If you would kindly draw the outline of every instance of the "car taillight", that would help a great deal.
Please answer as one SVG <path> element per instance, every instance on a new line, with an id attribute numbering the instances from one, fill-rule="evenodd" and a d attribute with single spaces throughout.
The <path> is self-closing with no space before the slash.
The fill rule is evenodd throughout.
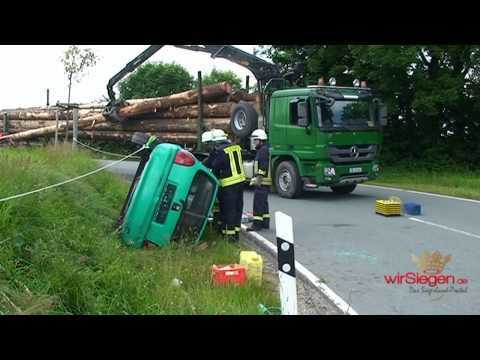
<path id="1" fill-rule="evenodd" d="M 175 164 L 177 164 L 185 166 L 193 166 L 195 163 L 195 159 L 193 155 L 189 152 L 185 150 L 181 150 L 177 152 L 175 160 Z"/>

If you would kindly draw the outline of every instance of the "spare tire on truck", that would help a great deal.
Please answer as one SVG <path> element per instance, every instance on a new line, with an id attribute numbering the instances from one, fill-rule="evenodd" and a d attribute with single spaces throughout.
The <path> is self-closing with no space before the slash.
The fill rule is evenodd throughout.
<path id="1" fill-rule="evenodd" d="M 230 121 L 230 126 L 232 131 L 234 135 L 241 139 L 248 137 L 254 130 L 258 128 L 258 115 L 254 107 L 249 104 L 244 102 L 240 102 L 233 109 Z"/>

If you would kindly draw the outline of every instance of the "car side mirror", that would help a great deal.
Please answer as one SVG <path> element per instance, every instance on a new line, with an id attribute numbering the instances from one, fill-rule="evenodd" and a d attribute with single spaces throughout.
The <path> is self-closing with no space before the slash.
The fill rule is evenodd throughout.
<path id="1" fill-rule="evenodd" d="M 302 127 L 308 127 L 309 123 L 308 110 L 308 102 L 306 101 L 302 101 L 297 103 L 297 107 L 298 125 Z"/>

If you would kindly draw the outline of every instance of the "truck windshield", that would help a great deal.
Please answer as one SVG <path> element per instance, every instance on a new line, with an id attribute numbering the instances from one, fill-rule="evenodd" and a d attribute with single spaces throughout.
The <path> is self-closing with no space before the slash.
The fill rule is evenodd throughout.
<path id="1" fill-rule="evenodd" d="M 206 174 L 202 171 L 198 171 L 194 178 L 185 202 L 183 205 L 184 207 L 180 220 L 177 225 L 175 233 L 173 237 L 174 240 L 195 240 L 198 236 L 208 216 L 208 212 L 213 199 L 214 188 L 215 189 L 213 180 Z"/>
<path id="2" fill-rule="evenodd" d="M 374 105 L 369 101 L 360 101 L 336 100 L 332 106 L 330 106 L 324 103 L 317 104 L 317 109 L 320 127 L 329 128 L 345 128 L 349 129 L 356 128 L 371 128 L 375 127 L 375 113 Z"/>

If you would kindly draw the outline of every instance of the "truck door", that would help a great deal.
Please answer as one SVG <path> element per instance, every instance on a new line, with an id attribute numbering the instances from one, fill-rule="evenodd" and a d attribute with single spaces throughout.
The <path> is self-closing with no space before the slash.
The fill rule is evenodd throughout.
<path id="1" fill-rule="evenodd" d="M 313 119 L 313 113 L 311 104 L 308 97 L 292 97 L 289 102 L 289 121 L 285 128 L 286 132 L 286 137 L 288 141 L 287 150 L 291 151 L 302 159 L 310 159 L 314 158 L 317 132 Z"/>
<path id="2" fill-rule="evenodd" d="M 284 101 L 283 98 L 277 97 L 272 97 L 271 102 L 269 113 L 269 119 L 268 123 L 269 127 L 269 144 L 276 150 L 280 151 L 284 150 L 288 142 L 286 138 L 286 132 L 285 127 L 288 122 L 288 109 L 284 106 L 282 107 Z"/>

